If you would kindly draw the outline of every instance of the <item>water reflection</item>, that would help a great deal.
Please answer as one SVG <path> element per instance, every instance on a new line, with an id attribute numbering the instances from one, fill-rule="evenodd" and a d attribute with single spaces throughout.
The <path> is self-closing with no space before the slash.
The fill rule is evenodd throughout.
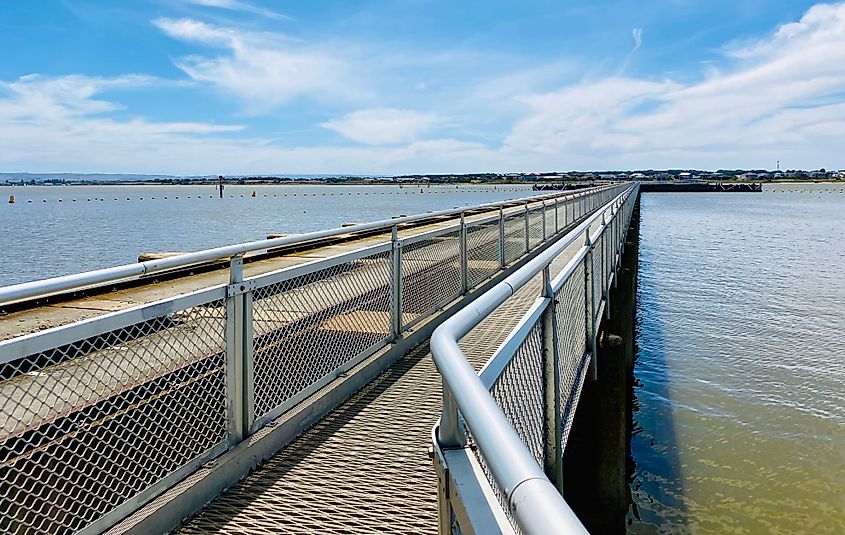
<path id="1" fill-rule="evenodd" d="M 845 533 L 845 388 L 845 362 L 838 342 L 845 327 L 845 277 L 845 219 L 841 218 L 845 197 L 816 184 L 802 193 L 770 191 L 760 194 L 643 194 L 640 288 L 635 430 L 630 448 L 633 460 L 631 532 L 761 533 L 765 532 Z"/>

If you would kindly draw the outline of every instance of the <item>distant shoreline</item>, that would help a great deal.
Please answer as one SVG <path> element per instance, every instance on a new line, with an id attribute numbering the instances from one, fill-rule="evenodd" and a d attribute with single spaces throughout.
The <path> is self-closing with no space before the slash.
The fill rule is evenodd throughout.
<path id="1" fill-rule="evenodd" d="M 315 179 L 278 181 L 274 180 L 252 180 L 230 179 L 224 181 L 224 186 L 298 186 L 304 185 L 315 186 L 399 186 L 416 187 L 440 186 L 531 186 L 535 185 L 569 183 L 573 184 L 592 183 L 600 184 L 608 181 L 576 180 L 510 180 L 506 181 L 492 180 L 479 180 L 454 182 L 381 180 L 353 180 L 331 181 Z M 10 183 L 0 184 L 0 187 L 14 187 L 113 186 L 218 186 L 220 182 L 201 179 L 186 179 L 182 180 L 164 180 L 134 181 L 126 180 L 63 182 L 30 184 Z M 793 179 L 757 179 L 752 182 L 766 184 L 836 184 L 845 182 L 843 179 L 817 179 L 798 180 Z M 746 184 L 753 181 L 737 180 L 702 180 L 698 181 L 665 181 L 667 185 L 702 182 L 728 184 Z"/>

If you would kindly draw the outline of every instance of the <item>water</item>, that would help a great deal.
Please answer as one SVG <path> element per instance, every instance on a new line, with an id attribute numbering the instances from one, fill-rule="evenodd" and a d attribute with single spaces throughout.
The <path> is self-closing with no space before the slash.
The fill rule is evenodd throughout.
<path id="1" fill-rule="evenodd" d="M 532 193 L 527 186 L 434 186 L 427 188 L 394 185 L 349 186 L 297 185 L 271 186 L 225 186 L 225 199 L 219 199 L 215 186 L 114 186 L 52 186 L 0 187 L 0 252 L 0 286 L 133 262 L 141 252 L 162 251 L 188 251 L 261 239 L 272 233 L 297 233 L 338 227 L 343 223 L 379 220 L 402 214 L 409 215 L 528 196 Z M 15 205 L 6 203 L 10 194 L 16 197 Z"/>
<path id="2" fill-rule="evenodd" d="M 845 240 L 845 194 L 839 193 L 840 186 L 790 186 L 803 192 L 772 192 L 777 186 L 761 194 L 643 194 L 642 203 L 638 312 L 634 427 L 631 447 L 634 469 L 631 485 L 633 504 L 629 513 L 631 533 L 845 533 Z"/>

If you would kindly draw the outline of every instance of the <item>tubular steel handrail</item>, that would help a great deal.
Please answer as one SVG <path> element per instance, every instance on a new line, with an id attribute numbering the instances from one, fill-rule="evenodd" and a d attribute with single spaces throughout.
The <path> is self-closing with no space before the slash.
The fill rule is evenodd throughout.
<path id="1" fill-rule="evenodd" d="M 560 235 L 613 195 L 621 185 L 570 193 L 538 197 L 517 203 L 516 217 L 525 217 L 525 205 L 544 200 L 542 221 L 534 215 L 526 226 L 498 203 L 498 213 L 399 238 L 399 223 L 479 209 L 475 207 L 354 226 L 352 230 L 371 229 L 384 224 L 392 226 L 391 240 L 368 247 L 250 277 L 244 277 L 242 253 L 254 245 L 243 244 L 145 264 L 157 269 L 231 254 L 229 283 L 0 341 L 0 455 L 7 492 L 0 496 L 0 531 L 14 533 L 34 531 L 100 533 L 194 472 L 201 465 L 221 455 L 394 341 L 443 306 L 480 287 L 528 253 Z M 6 300 L 50 292 L 126 274 L 119 268 L 98 272 L 10 287 L 2 294 Z M 252 243 L 262 249 L 350 231 L 344 229 Z M 539 243 L 529 240 L 550 224 L 554 210 L 554 226 Z M 530 250 L 504 250 L 513 241 Z M 93 495 L 110 497 L 106 500 L 90 500 Z M 527 490 L 537 483 L 525 483 L 520 488 Z"/>
<path id="2" fill-rule="evenodd" d="M 593 289 L 590 280 L 592 268 L 591 251 L 599 244 L 590 239 L 590 228 L 601 221 L 596 237 L 601 237 L 601 248 L 614 249 L 612 260 L 603 257 L 603 266 L 613 261 L 614 269 L 602 270 L 600 288 L 605 292 L 618 260 L 631 210 L 627 200 L 636 197 L 638 186 L 634 183 L 582 221 L 578 226 L 498 284 L 441 324 L 432 335 L 430 345 L 434 361 L 444 381 L 444 406 L 442 416 L 434 431 L 436 462 L 446 463 L 445 453 L 466 447 L 465 427 L 471 432 L 475 443 L 504 497 L 505 511 L 511 513 L 522 533 L 537 534 L 566 532 L 587 533 L 537 460 L 530 452 L 489 391 L 526 338 L 532 327 L 547 321 L 549 326 L 546 330 L 553 331 L 553 319 L 546 314 L 553 309 L 556 293 L 582 262 L 585 266 L 585 281 L 579 282 L 585 295 L 587 339 L 584 343 L 595 371 L 595 338 L 598 320 L 608 297 L 603 293 L 601 304 L 592 301 Z M 484 319 L 541 272 L 544 277 L 542 295 L 496 355 L 492 358 L 479 377 L 457 343 Z M 586 243 L 553 279 L 549 265 L 567 248 L 586 235 Z M 555 400 L 551 432 L 557 435 L 550 440 L 558 458 L 561 450 L 560 411 Z M 447 490 L 441 488 L 441 528 L 450 533 L 455 514 L 442 511 L 444 506 L 451 508 Z M 559 459 L 554 459 L 546 468 L 556 480 L 560 472 Z M 465 532 L 477 530 L 479 526 L 460 526 Z M 487 498 L 476 496 L 473 502 L 476 506 Z M 605 229 L 610 234 L 609 241 L 603 240 Z M 559 377 L 555 360 L 554 382 Z M 483 524 L 482 531 L 490 530 L 490 524 Z M 618 212 L 624 208 L 623 217 L 617 219 Z M 544 404 L 551 399 L 547 391 Z M 545 332 L 543 336 L 557 336 Z"/>
<path id="3" fill-rule="evenodd" d="M 457 216 L 469 210 L 493 209 L 563 197 L 576 197 L 585 195 L 608 188 L 603 187 L 548 194 L 483 204 L 470 207 L 431 212 L 366 223 L 335 229 L 331 229 L 207 249 L 164 258 L 117 266 L 0 287 L 0 307 L 26 300 L 89 288 L 108 283 L 133 279 L 160 272 L 211 262 L 229 259 L 253 252 L 300 244 L 311 241 L 381 229 L 389 229 L 395 226 L 445 216 Z"/>

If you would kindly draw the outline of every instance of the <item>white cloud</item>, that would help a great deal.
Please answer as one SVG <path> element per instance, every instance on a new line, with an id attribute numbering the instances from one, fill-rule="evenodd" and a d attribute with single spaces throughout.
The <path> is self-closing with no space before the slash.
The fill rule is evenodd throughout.
<path id="1" fill-rule="evenodd" d="M 330 103 L 330 109 L 356 110 L 312 127 L 301 139 L 327 127 L 355 143 L 320 147 L 304 140 L 299 147 L 241 132 L 244 126 L 193 122 L 156 122 L 141 118 L 119 120 L 110 114 L 122 106 L 105 92 L 142 88 L 169 82 L 142 75 L 101 78 L 76 75 L 54 78 L 31 75 L 0 85 L 0 168 L 36 171 L 76 171 L 226 174 L 291 172 L 362 173 L 448 172 L 645 167 L 764 167 L 780 159 L 792 167 L 843 168 L 842 141 L 845 123 L 845 3 L 814 6 L 799 21 L 779 27 L 762 39 L 729 44 L 722 59 L 708 66 L 698 81 L 638 77 L 621 73 L 583 78 L 572 58 L 522 67 L 512 58 L 498 62 L 463 50 L 425 56 L 370 48 L 371 54 L 354 53 L 329 43 L 307 44 L 277 34 L 243 31 L 188 19 L 158 19 L 154 23 L 170 37 L 205 47 L 208 52 L 176 60 L 194 84 L 205 84 L 235 98 L 255 115 L 293 105 L 298 98 Z M 641 45 L 642 33 L 633 30 L 634 47 Z M 442 138 L 440 130 L 447 125 L 453 138 Z M 426 80 L 425 90 L 414 89 L 414 82 Z"/>
<path id="2" fill-rule="evenodd" d="M 435 115 L 406 110 L 389 108 L 377 108 L 357 111 L 321 124 L 326 128 L 333 130 L 345 137 L 356 142 L 375 145 L 396 144 L 413 141 L 439 123 L 440 119 Z"/>
<path id="3" fill-rule="evenodd" d="M 327 50 L 307 46 L 278 34 L 247 32 L 224 28 L 193 20 L 160 18 L 153 23 L 172 38 L 228 50 L 227 53 L 213 57 L 194 55 L 178 59 L 175 64 L 193 80 L 216 88 L 241 100 L 251 114 L 266 112 L 301 97 L 329 101 L 348 101 L 360 95 L 357 80 L 347 62 Z"/>
<path id="4" fill-rule="evenodd" d="M 210 7 L 235 11 L 240 11 L 259 15 L 265 17 L 278 20 L 290 20 L 290 17 L 280 13 L 244 2 L 236 0 L 183 0 L 187 3 L 206 7 Z"/>
<path id="5" fill-rule="evenodd" d="M 842 166 L 841 138 L 845 117 L 845 4 L 815 6 L 798 22 L 785 25 L 763 39 L 729 49 L 728 57 L 737 62 L 722 72 L 714 70 L 700 82 L 655 81 L 621 77 L 601 79 L 552 92 L 522 97 L 532 111 L 515 125 L 507 139 L 506 148 L 545 154 L 557 154 L 572 167 L 640 167 L 694 166 L 714 168 L 724 166 L 764 166 L 784 158 L 808 166 Z"/>

